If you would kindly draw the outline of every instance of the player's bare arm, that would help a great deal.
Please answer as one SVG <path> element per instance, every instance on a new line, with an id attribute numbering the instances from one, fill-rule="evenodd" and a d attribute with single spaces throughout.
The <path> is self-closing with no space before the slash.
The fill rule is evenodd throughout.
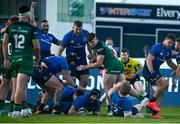
<path id="1" fill-rule="evenodd" d="M 102 66 L 104 59 L 104 55 L 98 55 L 97 57 L 97 61 L 95 63 L 91 63 L 87 65 L 81 65 L 77 67 L 77 70 L 84 70 L 92 68 L 94 68 Z"/>
<path id="2" fill-rule="evenodd" d="M 5 33 L 3 38 L 3 42 L 2 46 L 4 61 L 4 67 L 6 68 L 10 68 L 10 62 L 8 56 L 8 47 L 9 39 L 9 35 L 6 33 Z"/>
<path id="3" fill-rule="evenodd" d="M 147 66 L 151 74 L 150 76 L 152 81 L 156 82 L 156 84 L 159 84 L 159 81 L 157 81 L 158 77 L 158 75 L 156 71 L 154 71 L 153 66 L 152 60 L 153 61 L 155 57 L 151 54 L 148 54 L 146 62 L 147 64 Z"/>
<path id="4" fill-rule="evenodd" d="M 36 58 L 36 63 L 37 65 L 41 65 L 41 62 L 40 57 L 41 59 L 40 49 L 39 40 L 37 39 L 33 39 L 33 43 L 32 41 L 33 45 L 33 48 L 34 54 Z"/>
<path id="5" fill-rule="evenodd" d="M 154 70 L 153 67 L 152 61 L 153 61 L 155 57 L 151 54 L 148 54 L 146 62 L 147 64 L 147 66 L 150 72 L 152 72 Z"/>
<path id="6" fill-rule="evenodd" d="M 62 76 L 63 74 L 63 79 L 67 81 L 68 84 L 75 88 L 77 88 L 78 87 L 71 77 L 68 71 L 69 70 L 64 70 L 64 68 L 61 72 Z"/>
<path id="7" fill-rule="evenodd" d="M 61 45 L 59 45 L 58 51 L 58 55 L 61 56 L 63 51 L 64 51 L 65 48 Z"/>
<path id="8" fill-rule="evenodd" d="M 37 8 L 37 2 L 33 2 L 31 3 L 30 14 L 30 22 L 33 26 L 37 27 L 37 24 L 35 20 L 34 9 L 36 6 Z"/>

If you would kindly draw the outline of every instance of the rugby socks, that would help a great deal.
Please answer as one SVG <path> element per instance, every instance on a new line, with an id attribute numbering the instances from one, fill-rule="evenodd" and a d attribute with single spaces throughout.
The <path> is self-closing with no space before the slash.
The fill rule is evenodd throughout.
<path id="1" fill-rule="evenodd" d="M 108 105 L 108 109 L 107 112 L 110 112 L 111 110 L 111 105 Z"/>
<path id="2" fill-rule="evenodd" d="M 21 103 L 22 109 L 27 109 L 28 108 L 28 104 L 24 101 Z"/>
<path id="3" fill-rule="evenodd" d="M 0 109 L 1 111 L 4 107 L 5 100 L 4 102 L 4 100 L 0 100 Z"/>
<path id="4" fill-rule="evenodd" d="M 101 97 L 99 101 L 102 102 L 106 99 L 106 94 L 104 93 Z"/>
<path id="5" fill-rule="evenodd" d="M 14 111 L 21 111 L 22 108 L 21 104 L 14 104 L 13 112 Z"/>
<path id="6" fill-rule="evenodd" d="M 152 99 L 151 97 L 150 102 L 154 102 L 158 99 L 154 96 L 152 96 Z"/>
<path id="7" fill-rule="evenodd" d="M 9 107 L 10 112 L 13 112 L 14 103 L 16 102 L 12 101 L 10 103 L 10 109 Z"/>
<path id="8" fill-rule="evenodd" d="M 142 101 L 145 97 L 139 94 L 137 97 L 138 100 Z"/>
<path id="9" fill-rule="evenodd" d="M 149 100 L 149 95 L 148 94 L 144 95 L 146 96 L 139 94 L 136 98 L 141 101 L 145 98 L 148 98 Z"/>
<path id="10" fill-rule="evenodd" d="M 44 103 L 40 103 L 40 104 L 37 109 L 39 111 L 43 111 L 43 110 L 45 106 L 45 104 Z"/>
<path id="11" fill-rule="evenodd" d="M 133 116 L 137 114 L 138 113 L 139 113 L 138 109 L 136 107 L 132 107 L 132 114 Z"/>

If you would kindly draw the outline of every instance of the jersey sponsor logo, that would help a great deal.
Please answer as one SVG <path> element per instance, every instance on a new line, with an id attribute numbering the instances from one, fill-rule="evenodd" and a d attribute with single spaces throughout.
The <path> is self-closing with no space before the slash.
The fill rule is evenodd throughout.
<path id="1" fill-rule="evenodd" d="M 80 45 L 78 46 L 72 46 L 70 47 L 77 49 L 78 48 L 82 48 L 86 45 Z"/>
<path id="2" fill-rule="evenodd" d="M 97 49 L 97 52 L 100 53 L 104 50 L 104 48 L 101 48 Z"/>
<path id="3" fill-rule="evenodd" d="M 120 73 L 122 71 L 114 70 L 109 71 L 112 73 Z"/>
<path id="4" fill-rule="evenodd" d="M 51 43 L 51 41 L 50 43 L 48 39 L 41 39 L 43 38 L 39 39 L 45 43 L 46 43 L 50 45 Z"/>
<path id="5" fill-rule="evenodd" d="M 26 34 L 30 32 L 27 30 L 22 30 L 12 29 L 9 31 L 13 32 L 17 32 L 18 34 L 18 32 L 22 33 L 26 33 Z"/>
<path id="6" fill-rule="evenodd" d="M 76 43 L 72 40 L 71 39 L 70 44 Z"/>
<path id="7" fill-rule="evenodd" d="M 160 55 L 163 56 L 163 53 L 161 51 Z"/>
<path id="8" fill-rule="evenodd" d="M 163 62 L 165 61 L 165 57 L 163 58 L 161 58 L 157 57 L 157 59 Z"/>

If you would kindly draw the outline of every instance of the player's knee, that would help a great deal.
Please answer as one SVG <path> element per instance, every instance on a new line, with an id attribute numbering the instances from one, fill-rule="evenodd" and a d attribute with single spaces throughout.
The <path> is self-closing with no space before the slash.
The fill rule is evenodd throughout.
<path id="1" fill-rule="evenodd" d="M 164 89 L 168 88 L 169 83 L 168 85 L 168 83 L 164 78 L 163 81 L 161 84 L 162 88 Z"/>

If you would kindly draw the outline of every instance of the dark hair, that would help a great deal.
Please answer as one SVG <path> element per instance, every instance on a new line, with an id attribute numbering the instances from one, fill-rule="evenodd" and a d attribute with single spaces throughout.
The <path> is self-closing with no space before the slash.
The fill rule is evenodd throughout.
<path id="1" fill-rule="evenodd" d="M 91 33 L 88 35 L 87 42 L 93 41 L 92 40 L 96 37 L 95 33 Z"/>
<path id="2" fill-rule="evenodd" d="M 165 39 L 172 39 L 170 40 L 175 41 L 176 37 L 174 34 L 170 33 L 166 35 Z"/>
<path id="3" fill-rule="evenodd" d="M 83 23 L 82 22 L 77 20 L 78 21 L 74 21 L 74 26 L 81 27 L 83 26 Z"/>
<path id="4" fill-rule="evenodd" d="M 100 90 L 94 88 L 94 89 L 91 90 L 90 95 L 94 95 L 100 97 Z"/>
<path id="5" fill-rule="evenodd" d="M 113 41 L 113 38 L 108 37 L 104 40 L 107 41 L 105 40 L 109 40 Z"/>
<path id="6" fill-rule="evenodd" d="M 83 95 L 84 95 L 84 90 L 80 89 L 76 89 L 75 93 L 77 97 Z"/>
<path id="7" fill-rule="evenodd" d="M 123 48 L 121 51 L 122 53 L 126 53 L 126 51 L 129 55 L 129 50 L 127 48 Z"/>
<path id="8" fill-rule="evenodd" d="M 12 17 L 11 15 L 9 19 L 10 23 L 14 23 L 19 21 L 19 17 L 16 15 L 12 15 Z"/>
<path id="9" fill-rule="evenodd" d="M 40 23 L 47 22 L 49 22 L 45 19 L 43 19 L 43 21 L 42 19 Z"/>
<path id="10" fill-rule="evenodd" d="M 20 5 L 19 9 L 19 13 L 23 14 L 29 12 L 30 10 L 30 8 L 26 5 Z"/>
<path id="11" fill-rule="evenodd" d="M 176 40 L 176 42 L 180 43 L 180 38 L 179 36 Z"/>

